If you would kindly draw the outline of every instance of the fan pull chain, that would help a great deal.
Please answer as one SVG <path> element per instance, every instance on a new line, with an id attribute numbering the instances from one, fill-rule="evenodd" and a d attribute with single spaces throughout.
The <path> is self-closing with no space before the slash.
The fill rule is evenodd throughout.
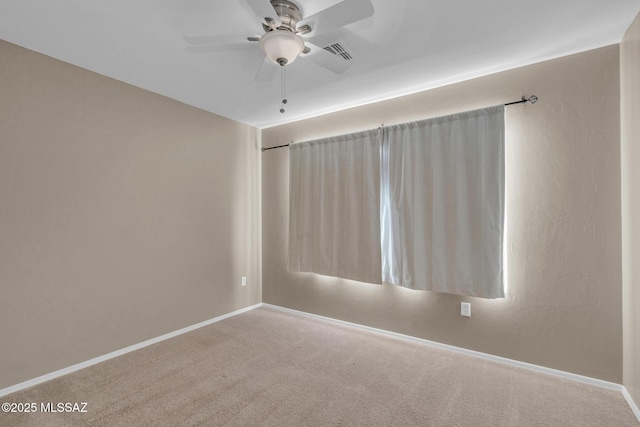
<path id="1" fill-rule="evenodd" d="M 285 104 L 287 103 L 287 100 L 285 96 L 285 66 L 281 66 L 282 70 L 282 102 L 281 106 L 280 113 L 284 113 L 285 112 L 284 105 Z"/>

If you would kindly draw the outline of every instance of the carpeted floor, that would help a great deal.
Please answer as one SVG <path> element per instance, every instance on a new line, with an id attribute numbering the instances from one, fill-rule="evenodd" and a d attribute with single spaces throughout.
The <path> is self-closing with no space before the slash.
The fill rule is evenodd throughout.
<path id="1" fill-rule="evenodd" d="M 0 426 L 345 426 L 581 426 L 636 426 L 640 425 L 620 393 L 482 360 L 333 323 L 282 312 L 263 307 L 1 398 L 0 402 L 37 403 L 38 412 L 29 414 L 0 413 Z M 41 412 L 40 404 L 87 403 L 84 413 Z"/>

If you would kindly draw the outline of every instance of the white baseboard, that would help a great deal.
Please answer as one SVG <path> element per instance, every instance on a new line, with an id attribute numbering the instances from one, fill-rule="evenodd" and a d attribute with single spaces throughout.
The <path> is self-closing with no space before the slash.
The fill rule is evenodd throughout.
<path id="1" fill-rule="evenodd" d="M 623 387 L 619 384 L 571 373 L 541 366 L 506 358 L 463 348 L 388 331 L 367 326 L 309 313 L 274 305 L 263 303 L 262 306 L 307 317 L 324 320 L 353 327 L 364 330 L 432 347 L 446 350 L 482 359 L 496 362 L 562 378 L 603 388 L 622 392 Z"/>
<path id="2" fill-rule="evenodd" d="M 635 414 L 639 422 L 640 420 L 640 410 L 629 393 L 627 389 L 623 385 L 622 389 L 622 393 L 634 414 Z"/>
<path id="3" fill-rule="evenodd" d="M 73 365 L 38 377 L 0 390 L 0 397 L 19 391 L 24 389 L 53 379 L 79 370 L 96 364 L 148 346 L 165 340 L 223 320 L 254 309 L 259 307 L 263 304 L 257 304 L 195 324 L 134 345 Z"/>

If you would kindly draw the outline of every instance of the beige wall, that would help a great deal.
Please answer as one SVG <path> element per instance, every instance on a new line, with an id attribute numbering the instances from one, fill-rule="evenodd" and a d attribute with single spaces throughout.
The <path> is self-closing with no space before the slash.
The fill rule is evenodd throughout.
<path id="1" fill-rule="evenodd" d="M 0 41 L 0 389 L 261 301 L 260 264 L 260 131 Z M 240 288 L 240 276 L 248 277 L 248 287 Z"/>
<path id="2" fill-rule="evenodd" d="M 640 407 L 640 166 L 640 101 L 638 97 L 640 93 L 640 16 L 639 14 L 621 42 L 621 131 L 622 207 L 623 287 L 623 322 L 624 374 L 623 383 L 636 403 Z"/>
<path id="3" fill-rule="evenodd" d="M 467 348 L 618 383 L 622 380 L 620 165 L 620 141 L 619 46 L 612 46 L 404 97 L 264 130 L 262 136 L 264 147 L 310 139 L 477 108 L 517 99 L 522 95 L 536 94 L 541 99 L 536 105 L 507 107 L 507 219 L 508 296 L 500 300 L 485 300 L 353 282 L 309 274 L 287 273 L 288 169 L 288 150 L 281 149 L 265 152 L 262 158 L 263 224 L 263 298 L 265 302 Z M 472 301 L 472 316 L 469 320 L 459 315 L 462 300 Z"/>

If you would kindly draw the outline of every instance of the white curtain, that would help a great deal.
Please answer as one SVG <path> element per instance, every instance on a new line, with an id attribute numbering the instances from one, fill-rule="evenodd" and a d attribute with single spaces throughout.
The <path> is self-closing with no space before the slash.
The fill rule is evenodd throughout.
<path id="1" fill-rule="evenodd" d="M 309 272 L 372 283 L 381 283 L 380 206 L 380 159 L 381 137 L 378 129 L 347 135 L 290 145 L 290 218 L 289 241 L 289 271 Z"/>
<path id="2" fill-rule="evenodd" d="M 382 155 L 381 213 L 383 281 L 410 288 L 489 298 L 504 298 L 502 254 L 504 211 L 504 105 L 449 116 L 389 127 L 385 128 Z"/>

